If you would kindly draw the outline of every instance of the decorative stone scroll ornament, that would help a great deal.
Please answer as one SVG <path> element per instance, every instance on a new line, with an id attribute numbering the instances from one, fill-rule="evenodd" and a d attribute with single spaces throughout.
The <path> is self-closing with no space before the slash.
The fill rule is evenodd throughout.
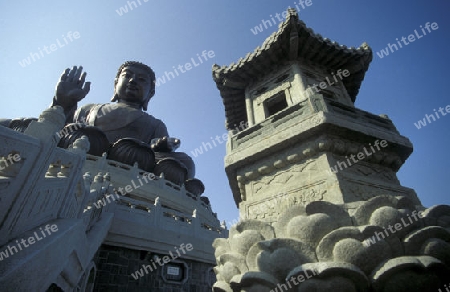
<path id="1" fill-rule="evenodd" d="M 388 291 L 436 291 L 445 284 L 450 282 L 450 206 L 440 205 L 425 209 L 415 206 L 413 202 L 405 197 L 377 196 L 365 202 L 349 205 L 337 205 L 323 201 L 311 202 L 305 206 L 296 205 L 284 211 L 272 225 L 258 220 L 243 220 L 231 228 L 228 239 L 216 239 L 214 243 L 217 265 L 215 269 L 218 281 L 214 286 L 213 291 L 275 291 L 276 287 L 307 271 L 314 271 L 315 275 L 306 281 L 299 283 L 291 291 L 337 291 L 341 292 Z"/>

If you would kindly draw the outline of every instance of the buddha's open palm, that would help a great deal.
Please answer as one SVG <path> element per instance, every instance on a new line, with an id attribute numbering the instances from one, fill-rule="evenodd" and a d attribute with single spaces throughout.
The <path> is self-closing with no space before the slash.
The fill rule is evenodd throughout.
<path id="1" fill-rule="evenodd" d="M 85 97 L 89 93 L 90 89 L 90 82 L 85 82 L 86 72 L 82 72 L 83 66 L 73 66 L 72 69 L 67 68 L 62 74 L 56 86 L 56 99 L 58 103 L 64 107 L 70 107 L 74 105 Z"/>

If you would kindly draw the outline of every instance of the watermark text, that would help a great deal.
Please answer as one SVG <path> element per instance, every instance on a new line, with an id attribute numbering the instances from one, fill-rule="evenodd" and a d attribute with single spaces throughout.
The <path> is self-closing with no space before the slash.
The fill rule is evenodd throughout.
<path id="1" fill-rule="evenodd" d="M 427 22 L 423 28 L 420 24 L 420 29 L 421 33 L 416 29 L 415 29 L 413 34 L 409 34 L 408 37 L 402 36 L 400 40 L 397 37 L 396 40 L 397 44 L 393 43 L 393 44 L 389 43 L 385 49 L 380 50 L 377 54 L 379 57 L 381 59 L 388 55 L 397 51 L 402 48 L 403 48 L 403 45 L 406 46 L 419 39 L 422 38 L 427 35 L 427 30 L 429 34 L 430 33 L 435 30 L 439 28 L 438 24 L 435 22 L 431 23 Z"/>
<path id="2" fill-rule="evenodd" d="M 156 83 L 156 87 L 158 87 L 173 79 L 174 79 L 182 74 L 187 72 L 209 60 L 215 57 L 215 52 L 212 50 L 207 51 L 205 50 L 200 54 L 196 53 L 196 57 L 192 57 L 189 61 L 182 65 L 180 64 L 177 66 L 172 66 L 173 70 L 165 71 L 164 74 L 157 78 Z"/>
<path id="3" fill-rule="evenodd" d="M 261 20 L 261 23 L 253 28 L 249 29 L 254 35 L 256 35 L 263 32 L 264 30 L 269 28 L 275 25 L 277 25 L 277 21 L 279 23 L 286 19 L 287 14 L 289 12 L 285 11 L 284 12 L 275 14 L 275 19 L 272 13 L 269 17 L 269 20 L 264 20 L 266 19 Z M 294 2 L 295 7 L 297 10 L 297 12 L 304 10 L 312 5 L 312 0 L 299 0 L 298 3 Z M 292 8 L 289 5 L 288 9 Z"/>
<path id="4" fill-rule="evenodd" d="M 369 145 L 372 152 L 368 151 L 366 147 L 363 148 L 364 151 L 357 153 L 357 155 L 351 154 L 349 159 L 347 155 L 346 157 L 345 155 L 346 161 L 338 161 L 336 165 L 334 167 L 330 167 L 332 173 L 336 173 L 339 171 L 338 166 L 341 171 L 355 164 L 369 156 L 370 156 L 376 152 L 374 148 L 375 146 L 379 152 L 381 150 L 380 146 L 384 148 L 388 146 L 388 144 L 386 140 L 381 140 L 381 143 L 379 140 L 375 140 L 373 147 L 371 143 L 370 142 Z"/>
<path id="5" fill-rule="evenodd" d="M 58 231 L 58 226 L 55 224 L 51 225 L 47 224 L 44 228 L 40 227 L 39 230 L 34 232 L 32 236 L 31 236 L 26 239 L 22 238 L 21 240 L 16 240 L 16 244 L 8 245 L 4 251 L 0 251 L 0 261 L 9 257 L 17 253 L 23 249 L 29 247 L 37 242 L 42 240 L 53 233 Z"/>
<path id="6" fill-rule="evenodd" d="M 434 116 L 432 113 L 431 115 L 425 114 L 425 118 L 424 116 L 423 120 L 420 120 L 416 123 L 414 123 L 417 129 L 421 129 L 423 127 L 427 126 L 427 121 L 429 125 L 430 124 L 436 121 L 436 119 L 440 119 L 439 113 L 434 108 Z M 439 107 L 438 111 L 440 112 L 442 116 L 446 116 L 449 112 L 450 114 L 450 105 L 447 105 L 445 108 L 445 113 L 443 107 Z"/>
<path id="7" fill-rule="evenodd" d="M 131 275 L 135 281 L 136 280 L 142 277 L 150 272 L 156 271 L 158 267 L 157 267 L 156 263 L 161 267 L 162 267 L 166 264 L 180 257 L 181 257 L 180 249 L 183 254 L 183 256 L 187 252 L 192 251 L 194 246 L 190 243 L 186 244 L 182 243 L 179 248 L 175 247 L 176 256 L 172 251 L 168 251 L 168 252 L 170 256 L 166 255 L 162 257 L 162 262 L 160 257 L 156 256 L 152 259 L 148 265 L 143 264 L 141 269 L 138 270 L 131 274 Z"/>
<path id="8" fill-rule="evenodd" d="M 407 215 L 409 223 L 405 221 L 405 218 L 401 218 L 401 222 L 394 224 L 394 226 L 390 225 L 388 227 L 384 227 L 384 228 L 383 232 L 375 232 L 375 235 L 372 237 L 367 239 L 362 243 L 367 247 L 375 243 L 384 239 L 392 234 L 396 233 L 396 231 L 399 231 L 408 226 L 418 221 L 418 220 L 423 218 L 423 215 L 421 211 L 417 212 L 418 211 L 413 211 L 411 215 L 409 214 Z M 414 221 L 411 219 L 414 218 Z"/>
<path id="9" fill-rule="evenodd" d="M 56 39 L 55 42 L 49 45 L 50 46 L 44 45 L 42 49 L 38 46 L 38 52 L 30 52 L 29 56 L 21 61 L 19 61 L 19 65 L 22 67 L 27 67 L 25 66 L 31 65 L 31 63 L 41 59 L 55 51 L 59 49 L 64 47 L 75 40 L 80 38 L 80 33 L 77 31 L 74 32 L 70 31 L 65 34 L 62 35 L 62 39 Z"/>
<path id="10" fill-rule="evenodd" d="M 0 157 L 0 170 L 4 170 L 15 163 L 21 161 L 21 157 L 19 154 L 15 153 L 16 154 L 9 153 L 7 157 Z"/>

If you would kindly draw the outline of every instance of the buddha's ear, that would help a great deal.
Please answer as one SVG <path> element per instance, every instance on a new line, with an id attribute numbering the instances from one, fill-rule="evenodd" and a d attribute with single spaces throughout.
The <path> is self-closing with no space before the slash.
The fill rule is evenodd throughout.
<path id="1" fill-rule="evenodd" d="M 119 100 L 118 97 L 119 96 L 115 93 L 111 99 L 111 102 L 115 102 Z"/>
<path id="2" fill-rule="evenodd" d="M 147 111 L 148 105 L 149 102 L 154 95 L 155 93 L 155 82 L 153 82 L 153 83 L 150 90 L 147 95 L 142 105 L 144 111 Z"/>
<path id="3" fill-rule="evenodd" d="M 142 104 L 143 111 L 147 111 L 148 105 L 148 104 L 150 100 L 153 95 L 149 92 L 149 93 L 145 99 Z"/>
<path id="4" fill-rule="evenodd" d="M 111 97 L 111 102 L 119 101 L 118 100 L 118 96 L 116 92 L 116 87 L 118 80 L 119 79 L 115 78 L 114 83 L 114 94 L 112 98 Z"/>

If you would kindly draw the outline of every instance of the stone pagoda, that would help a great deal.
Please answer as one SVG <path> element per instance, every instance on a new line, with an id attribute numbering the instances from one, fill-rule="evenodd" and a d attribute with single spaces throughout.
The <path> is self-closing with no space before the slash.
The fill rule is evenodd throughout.
<path id="1" fill-rule="evenodd" d="M 289 10 L 286 19 L 272 35 L 256 50 L 228 66 L 213 66 L 213 76 L 225 106 L 226 126 L 230 133 L 225 160 L 225 167 L 234 198 L 243 219 L 231 228 L 228 239 L 217 239 L 214 244 L 217 264 L 216 271 L 218 280 L 213 291 L 436 291 L 450 282 L 450 207 L 441 205 L 428 208 L 423 207 L 414 190 L 401 185 L 396 174 L 413 150 L 411 142 L 399 133 L 388 116 L 374 114 L 355 108 L 354 103 L 372 58 L 372 49 L 365 43 L 358 48 L 342 46 L 315 33 L 300 20 L 295 10 Z M 248 125 L 245 129 L 239 131 L 237 125 Z"/>

